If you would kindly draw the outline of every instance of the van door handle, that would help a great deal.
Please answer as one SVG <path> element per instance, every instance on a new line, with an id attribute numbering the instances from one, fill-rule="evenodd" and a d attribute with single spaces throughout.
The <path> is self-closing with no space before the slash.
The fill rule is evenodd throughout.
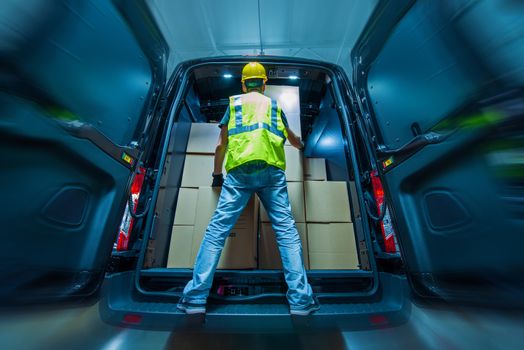
<path id="1" fill-rule="evenodd" d="M 104 134 L 90 124 L 77 121 L 70 121 L 66 122 L 62 121 L 57 122 L 70 134 L 75 137 L 89 140 L 91 142 L 111 157 L 130 169 L 134 169 L 139 155 L 139 150 L 136 148 L 121 146 L 114 143 Z"/>
<path id="2" fill-rule="evenodd" d="M 398 148 L 394 149 L 389 149 L 382 145 L 377 147 L 377 156 L 381 158 L 393 156 L 399 156 L 408 157 L 417 152 L 422 148 L 428 145 L 433 144 L 437 144 L 443 142 L 453 133 L 443 134 L 435 132 L 429 132 L 429 133 L 418 135 L 402 146 Z"/>

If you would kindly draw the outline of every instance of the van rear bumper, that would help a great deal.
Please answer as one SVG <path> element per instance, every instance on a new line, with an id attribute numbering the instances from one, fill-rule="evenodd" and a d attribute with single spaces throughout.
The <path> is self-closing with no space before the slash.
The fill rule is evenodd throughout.
<path id="1" fill-rule="evenodd" d="M 134 290 L 134 272 L 125 272 L 106 277 L 99 309 L 102 320 L 109 324 L 123 327 L 152 330 L 193 330 L 201 332 L 225 332 L 229 333 L 250 332 L 284 332 L 319 329 L 358 330 L 397 326 L 406 322 L 410 314 L 409 288 L 405 278 L 385 273 L 380 273 L 379 298 L 372 302 L 351 302 L 350 298 L 331 300 L 324 300 L 320 295 L 321 309 L 312 315 L 304 317 L 290 315 L 288 305 L 283 303 L 221 304 L 208 304 L 206 315 L 187 315 L 176 309 L 177 297 L 171 301 L 143 300 Z"/>

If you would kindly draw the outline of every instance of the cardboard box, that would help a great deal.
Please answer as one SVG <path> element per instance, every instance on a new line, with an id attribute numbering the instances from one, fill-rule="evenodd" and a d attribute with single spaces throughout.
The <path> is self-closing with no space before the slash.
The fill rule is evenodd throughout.
<path id="1" fill-rule="evenodd" d="M 286 114 L 300 113 L 299 86 L 279 85 L 267 85 L 263 94 L 267 96 L 277 100 L 282 108 Z"/>
<path id="2" fill-rule="evenodd" d="M 303 181 L 303 169 L 302 156 L 301 151 L 297 149 L 292 146 L 284 146 L 286 161 L 286 170 L 285 172 L 286 176 L 286 180 L 291 182 L 298 181 Z"/>
<path id="3" fill-rule="evenodd" d="M 291 205 L 292 214 L 296 222 L 305 222 L 305 214 L 304 193 L 303 182 L 287 182 L 289 200 Z M 263 222 L 271 222 L 264 207 L 260 204 L 260 220 Z"/>
<path id="4" fill-rule="evenodd" d="M 167 265 L 168 268 L 192 268 L 194 263 L 191 259 L 191 253 L 193 238 L 194 226 L 175 225 L 172 229 L 171 234 L 170 246 Z"/>
<path id="5" fill-rule="evenodd" d="M 327 179 L 325 159 L 323 158 L 308 158 L 304 157 L 303 161 L 304 175 L 304 181 L 326 181 Z"/>
<path id="6" fill-rule="evenodd" d="M 256 235 L 253 228 L 243 229 L 234 227 L 231 231 L 227 239 L 217 267 L 219 269 L 245 269 L 256 268 L 257 264 L 256 247 Z"/>
<path id="7" fill-rule="evenodd" d="M 194 226 L 195 222 L 196 214 L 196 207 L 197 203 L 198 189 L 192 188 L 180 188 L 179 190 L 177 204 L 175 211 L 174 225 L 189 225 Z"/>
<path id="8" fill-rule="evenodd" d="M 256 214 L 258 211 L 258 205 L 254 196 L 249 201 L 244 211 L 240 216 L 226 241 L 221 257 L 217 268 L 232 269 L 256 268 L 256 239 L 257 235 Z M 209 222 L 216 208 L 221 188 L 201 187 L 198 190 L 198 196 L 196 210 L 196 215 L 191 252 L 191 261 L 194 262 Z"/>
<path id="9" fill-rule="evenodd" d="M 309 255 L 309 261 L 310 269 L 359 269 L 359 263 L 353 227 L 352 223 L 336 223 L 314 224 L 307 223 L 307 232 Z"/>
<path id="10" fill-rule="evenodd" d="M 259 269 L 282 269 L 281 259 L 276 240 L 275 235 L 270 223 L 262 223 L 259 242 Z M 309 270 L 308 244 L 306 228 L 306 223 L 296 223 L 297 230 L 300 236 L 302 247 L 302 254 L 305 268 Z"/>
<path id="11" fill-rule="evenodd" d="M 185 158 L 182 179 L 181 187 L 189 187 L 194 188 L 210 186 L 212 182 L 212 173 L 214 169 L 214 155 L 196 154 L 187 154 Z M 301 152 L 292 146 L 284 146 L 286 158 L 286 177 L 287 181 L 303 181 L 303 170 Z M 222 172 L 226 174 L 224 161 Z"/>
<path id="12" fill-rule="evenodd" d="M 190 187 L 194 188 L 211 186 L 212 180 L 212 175 L 214 168 L 214 155 L 207 155 L 187 154 L 185 158 L 182 178 L 181 187 Z M 221 171 L 225 174 L 225 168 Z"/>
<path id="13" fill-rule="evenodd" d="M 351 222 L 351 218 L 350 207 L 346 182 L 324 181 L 304 181 L 306 217 L 306 222 Z"/>
<path id="14" fill-rule="evenodd" d="M 220 133 L 220 129 L 217 124 L 213 123 L 192 123 L 189 137 L 187 147 L 186 153 L 214 154 Z"/>
<path id="15" fill-rule="evenodd" d="M 267 85 L 264 94 L 269 97 L 278 101 L 287 118 L 289 127 L 296 135 L 301 136 L 300 106 L 300 102 L 299 87 L 295 86 L 287 86 Z M 289 145 L 289 141 L 286 139 L 286 145 Z"/>

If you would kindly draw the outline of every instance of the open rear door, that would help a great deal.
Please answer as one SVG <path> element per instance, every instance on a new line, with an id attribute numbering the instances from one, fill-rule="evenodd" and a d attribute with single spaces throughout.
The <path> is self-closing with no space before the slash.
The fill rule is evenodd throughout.
<path id="1" fill-rule="evenodd" d="M 455 300 L 511 305 L 522 304 L 524 289 L 524 132 L 524 38 L 521 34 L 524 27 L 523 7 L 511 1 L 444 2 L 435 1 L 381 1 L 352 54 L 354 73 L 353 82 L 359 97 L 362 127 L 372 136 L 376 165 L 383 182 L 411 285 L 419 296 Z"/>
<path id="2" fill-rule="evenodd" d="M 135 168 L 147 143 L 147 131 L 154 121 L 154 108 L 165 78 L 166 44 L 151 20 L 144 2 L 98 1 L 10 2 L 2 5 L 0 32 L 0 150 L 2 162 L 0 169 L 1 216 L 0 225 L 0 301 L 5 305 L 32 302 L 79 299 L 94 295 L 100 286 L 124 210 Z"/>

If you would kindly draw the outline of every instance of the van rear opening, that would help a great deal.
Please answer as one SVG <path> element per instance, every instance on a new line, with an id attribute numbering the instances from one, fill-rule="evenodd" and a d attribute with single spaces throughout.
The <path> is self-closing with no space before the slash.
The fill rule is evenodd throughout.
<path id="1" fill-rule="evenodd" d="M 303 259 L 313 291 L 321 296 L 344 297 L 372 295 L 376 289 L 377 273 L 372 256 L 368 254 L 371 240 L 362 225 L 360 204 L 355 183 L 356 170 L 351 164 L 347 131 L 344 126 L 340 96 L 337 92 L 332 71 L 323 67 L 274 63 L 266 65 L 269 79 L 265 95 L 277 99 L 286 115 L 291 129 L 304 140 L 305 146 L 304 152 L 295 149 L 286 140 L 286 176 L 291 207 L 303 248 Z M 208 63 L 188 68 L 186 73 L 181 98 L 172 105 L 173 123 L 165 125 L 166 143 L 159 142 L 157 157 L 158 175 L 154 218 L 138 280 L 143 292 L 179 296 L 192 274 L 192 268 L 206 228 L 216 207 L 221 188 L 211 188 L 214 152 L 220 130 L 218 125 L 229 103 L 229 96 L 241 93 L 240 74 L 243 63 Z M 226 241 L 210 294 L 211 299 L 234 300 L 251 300 L 273 297 L 284 297 L 287 289 L 283 276 L 279 253 L 270 220 L 258 197 L 254 194 Z"/>

